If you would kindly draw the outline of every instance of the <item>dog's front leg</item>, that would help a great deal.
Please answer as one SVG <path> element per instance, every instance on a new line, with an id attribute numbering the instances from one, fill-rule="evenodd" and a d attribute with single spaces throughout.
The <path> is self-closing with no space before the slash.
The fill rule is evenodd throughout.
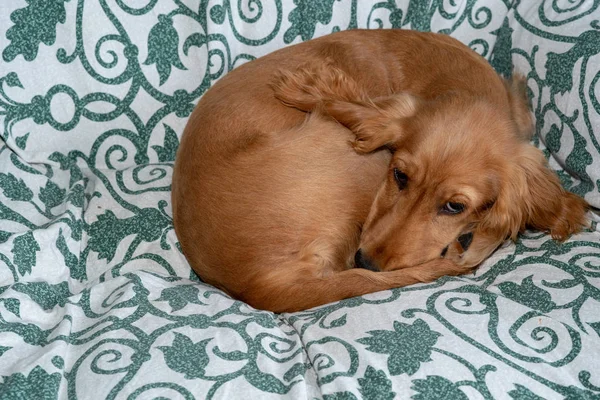
<path id="1" fill-rule="evenodd" d="M 432 261 L 413 267 L 384 272 L 375 272 L 357 268 L 334 273 L 326 277 L 316 276 L 314 267 L 305 263 L 292 266 L 286 266 L 256 278 L 250 282 L 247 289 L 240 297 L 254 307 L 277 312 L 294 312 L 353 297 L 375 292 L 413 284 L 433 281 L 444 275 L 457 275 L 467 273 L 473 268 L 457 265 L 449 260 L 437 259 Z"/>

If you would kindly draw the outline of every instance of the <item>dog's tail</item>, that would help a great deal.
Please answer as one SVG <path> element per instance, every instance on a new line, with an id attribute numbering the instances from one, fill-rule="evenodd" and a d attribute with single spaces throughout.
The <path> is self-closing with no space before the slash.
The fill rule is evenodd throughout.
<path id="1" fill-rule="evenodd" d="M 270 84 L 276 98 L 286 105 L 307 112 L 313 111 L 325 103 L 334 101 L 357 102 L 368 101 L 368 97 L 360 87 L 355 80 L 331 62 L 326 62 L 318 65 L 304 65 L 293 71 L 280 71 Z"/>

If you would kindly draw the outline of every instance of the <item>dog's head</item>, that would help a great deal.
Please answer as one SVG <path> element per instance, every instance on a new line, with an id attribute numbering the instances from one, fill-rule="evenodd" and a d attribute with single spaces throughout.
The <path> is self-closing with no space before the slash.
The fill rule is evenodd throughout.
<path id="1" fill-rule="evenodd" d="M 330 115 L 355 132 L 357 138 L 353 145 L 358 152 L 369 152 L 387 146 L 393 153 L 387 177 L 378 192 L 362 231 L 359 251 L 356 256 L 357 266 L 378 270 L 391 270 L 417 265 L 443 256 L 463 265 L 477 265 L 508 238 L 514 239 L 527 226 L 549 232 L 555 239 L 562 240 L 580 229 L 585 222 L 586 202 L 562 188 L 557 177 L 548 167 L 543 154 L 529 143 L 532 122 L 520 82 L 507 83 L 507 106 L 502 109 L 481 99 L 452 93 L 430 101 L 423 101 L 405 93 L 370 102 L 331 101 L 324 105 Z"/>

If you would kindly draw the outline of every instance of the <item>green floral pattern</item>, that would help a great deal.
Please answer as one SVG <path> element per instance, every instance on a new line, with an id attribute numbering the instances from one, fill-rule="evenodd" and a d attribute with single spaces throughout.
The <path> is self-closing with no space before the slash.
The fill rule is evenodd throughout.
<path id="1" fill-rule="evenodd" d="M 560 245 L 544 234 L 532 232 L 498 250 L 475 274 L 363 296 L 298 313 L 277 315 L 254 309 L 201 282 L 189 269 L 173 230 L 169 197 L 173 161 L 185 123 L 199 97 L 220 77 L 241 64 L 279 48 L 336 31 L 357 28 L 399 28 L 441 32 L 455 36 L 488 59 L 499 72 L 509 76 L 514 68 L 526 75 L 538 134 L 535 139 L 568 188 L 600 206 L 600 146 L 596 137 L 600 123 L 600 1 L 417 0 L 242 0 L 238 1 L 126 0 L 7 0 L 0 5 L 0 399 L 170 398 L 411 399 L 599 399 L 600 387 L 597 356 L 600 352 L 600 235 L 593 228 Z"/>
<path id="2" fill-rule="evenodd" d="M 552 1 L 534 2 L 516 1 L 506 18 L 514 29 L 512 46 L 507 44 L 504 53 L 510 53 L 515 68 L 527 76 L 532 104 L 536 119 L 536 130 L 541 140 L 540 146 L 546 149 L 551 156 L 552 165 L 558 169 L 563 169 L 569 174 L 564 176 L 564 184 L 573 192 L 583 196 L 595 207 L 600 207 L 600 145 L 597 138 L 600 134 L 600 95 L 598 82 L 600 78 L 600 7 L 600 0 L 564 2 Z"/>

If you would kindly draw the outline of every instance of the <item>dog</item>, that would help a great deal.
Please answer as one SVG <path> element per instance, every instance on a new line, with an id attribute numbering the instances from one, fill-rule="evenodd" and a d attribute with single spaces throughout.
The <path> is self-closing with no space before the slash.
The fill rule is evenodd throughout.
<path id="1" fill-rule="evenodd" d="M 184 255 L 200 278 L 254 307 L 275 312 L 293 312 L 360 295 L 470 272 L 507 239 L 514 239 L 527 227 L 549 232 L 556 240 L 563 240 L 586 225 L 587 202 L 563 189 L 540 151 L 528 142 L 534 129 L 523 78 L 502 79 L 481 56 L 450 36 L 405 30 L 351 30 L 293 45 L 242 65 L 218 81 L 199 101 L 184 131 L 174 165 L 172 195 L 174 225 Z"/>

